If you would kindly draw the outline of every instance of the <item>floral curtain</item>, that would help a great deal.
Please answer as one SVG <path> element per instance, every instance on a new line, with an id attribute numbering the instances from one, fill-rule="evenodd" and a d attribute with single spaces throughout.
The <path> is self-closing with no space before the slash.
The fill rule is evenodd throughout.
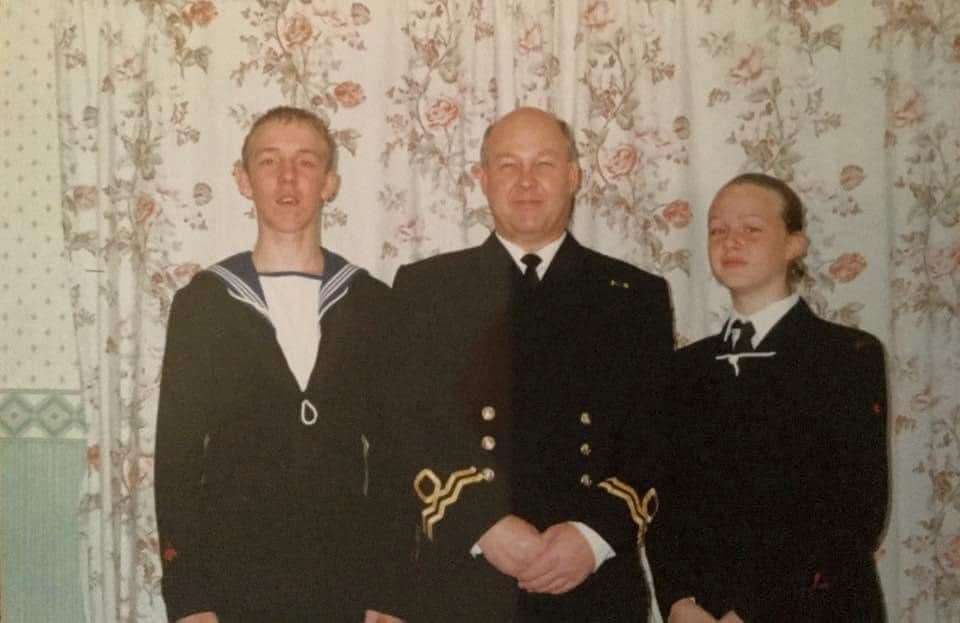
<path id="1" fill-rule="evenodd" d="M 492 224 L 484 199 L 469 173 L 487 123 L 520 103 L 548 108 L 572 122 L 585 174 L 572 230 L 584 243 L 665 276 L 671 283 L 680 345 L 716 330 L 729 302 L 710 277 L 705 254 L 705 213 L 713 193 L 726 179 L 746 170 L 765 170 L 790 181 L 806 200 L 812 245 L 802 292 L 822 316 L 872 331 L 887 345 L 891 393 L 892 508 L 885 543 L 877 553 L 891 621 L 954 621 L 960 614 L 960 340 L 960 13 L 955 0 L 390 0 L 58 0 L 56 64 L 62 150 L 63 212 L 88 427 L 88 466 L 80 518 L 83 527 L 86 607 L 91 621 L 163 621 L 152 485 L 152 452 L 159 369 L 170 297 L 202 267 L 251 245 L 256 231 L 250 205 L 237 194 L 230 173 L 252 117 L 281 102 L 308 107 L 329 121 L 340 146 L 341 193 L 325 211 L 323 242 L 388 282 L 401 263 L 480 242 Z"/>

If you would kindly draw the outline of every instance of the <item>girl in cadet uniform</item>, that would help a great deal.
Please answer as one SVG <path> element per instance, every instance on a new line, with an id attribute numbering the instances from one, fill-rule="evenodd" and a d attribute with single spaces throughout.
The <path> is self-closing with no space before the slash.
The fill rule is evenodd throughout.
<path id="1" fill-rule="evenodd" d="M 667 426 L 677 445 L 669 478 L 661 488 L 661 510 L 648 538 L 659 604 L 670 623 L 798 621 L 884 621 L 884 608 L 874 560 L 887 512 L 886 389 L 882 345 L 872 335 L 820 319 L 792 289 L 809 242 L 803 232 L 803 205 L 794 191 L 775 177 L 750 173 L 733 178 L 716 194 L 709 211 L 709 259 L 714 277 L 729 290 L 734 308 L 720 332 L 679 351 Z"/>

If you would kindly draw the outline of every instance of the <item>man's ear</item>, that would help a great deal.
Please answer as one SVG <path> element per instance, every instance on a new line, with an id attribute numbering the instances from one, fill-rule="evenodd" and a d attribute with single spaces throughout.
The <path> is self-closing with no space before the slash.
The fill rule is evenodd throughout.
<path id="1" fill-rule="evenodd" d="M 246 170 L 241 160 L 234 163 L 233 171 L 233 175 L 239 191 L 242 195 L 248 199 L 253 199 L 253 190 Z"/>
<path id="2" fill-rule="evenodd" d="M 331 201 L 336 195 L 339 189 L 341 180 L 339 175 L 335 172 L 331 171 L 326 176 L 323 189 L 321 195 L 325 203 Z"/>
<path id="3" fill-rule="evenodd" d="M 805 257 L 807 253 L 809 245 L 809 240 L 804 232 L 793 232 L 788 234 L 787 245 L 787 260 L 790 262 Z"/>
<path id="4" fill-rule="evenodd" d="M 568 180 L 572 194 L 576 194 L 579 190 L 582 179 L 582 172 L 577 161 L 572 161 L 569 163 Z"/>
<path id="5" fill-rule="evenodd" d="M 471 173 L 474 178 L 479 184 L 484 194 L 486 194 L 486 188 L 487 180 L 485 168 L 483 167 L 482 163 L 475 163 L 471 168 Z"/>

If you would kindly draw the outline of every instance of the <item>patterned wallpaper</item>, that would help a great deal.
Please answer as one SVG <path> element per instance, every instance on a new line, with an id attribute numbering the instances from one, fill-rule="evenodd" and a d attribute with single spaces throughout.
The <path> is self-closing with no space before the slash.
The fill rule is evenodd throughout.
<path id="1" fill-rule="evenodd" d="M 0 267 L 0 424 L 0 437 L 83 437 L 80 407 L 76 338 L 73 327 L 62 252 L 63 239 L 60 201 L 59 156 L 54 67 L 53 3 L 13 3 L 0 0 Z"/>

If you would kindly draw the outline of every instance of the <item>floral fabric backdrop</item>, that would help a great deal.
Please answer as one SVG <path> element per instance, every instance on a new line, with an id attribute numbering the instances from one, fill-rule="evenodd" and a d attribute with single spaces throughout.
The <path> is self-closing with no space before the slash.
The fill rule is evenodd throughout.
<path id="1" fill-rule="evenodd" d="M 822 316 L 876 333 L 887 346 L 891 394 L 892 509 L 885 543 L 877 553 L 891 621 L 956 621 L 960 614 L 960 294 L 960 9 L 955 0 L 366 0 L 60 0 L 56 28 L 65 243 L 69 254 L 89 447 L 81 517 L 84 531 L 87 610 L 92 621 L 163 621 L 152 485 L 152 452 L 159 369 L 170 297 L 202 267 L 251 245 L 256 230 L 250 205 L 237 194 L 230 173 L 252 117 L 282 102 L 309 108 L 329 121 L 338 141 L 343 188 L 324 214 L 323 242 L 389 283 L 399 264 L 481 242 L 492 224 L 484 199 L 470 174 L 486 124 L 520 103 L 549 108 L 573 124 L 584 170 L 573 230 L 584 243 L 660 274 L 671 282 L 680 345 L 717 330 L 729 301 L 710 277 L 705 251 L 705 213 L 711 197 L 723 181 L 744 170 L 768 171 L 789 181 L 806 200 L 812 245 L 802 292 Z"/>

